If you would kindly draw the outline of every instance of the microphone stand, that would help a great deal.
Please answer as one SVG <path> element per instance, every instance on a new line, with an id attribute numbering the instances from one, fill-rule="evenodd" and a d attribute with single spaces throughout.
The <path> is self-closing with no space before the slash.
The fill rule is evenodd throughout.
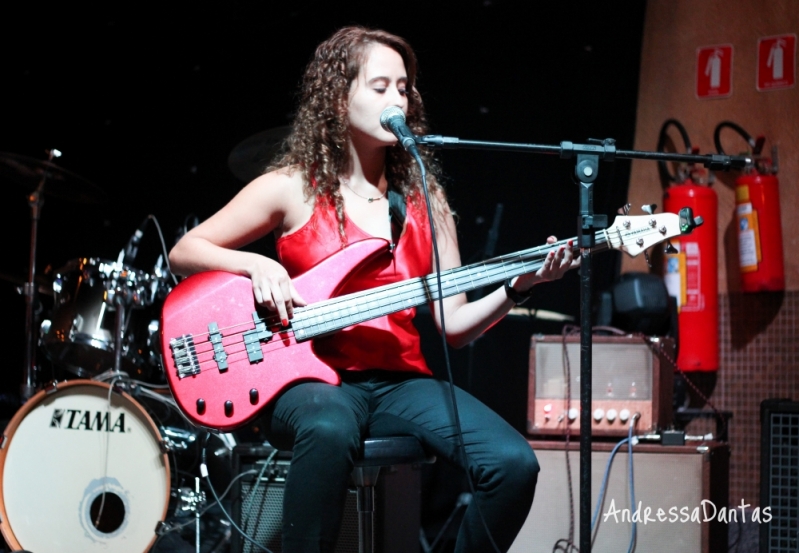
<path id="1" fill-rule="evenodd" d="M 537 153 L 557 155 L 562 159 L 575 159 L 574 179 L 579 186 L 580 192 L 578 226 L 578 239 L 581 257 L 580 276 L 580 379 L 580 499 L 579 550 L 583 553 L 591 551 L 591 430 L 592 366 L 591 302 L 593 289 L 591 267 L 595 232 L 607 227 L 607 216 L 593 213 L 593 185 L 598 175 L 600 160 L 611 162 L 618 158 L 684 162 L 700 164 L 712 170 L 741 169 L 752 163 L 752 159 L 744 156 L 730 156 L 722 154 L 697 155 L 647 151 L 617 150 L 614 139 L 607 139 L 589 144 L 577 144 L 567 141 L 561 142 L 560 146 L 466 140 L 438 135 L 427 135 L 415 138 L 417 144 L 435 148 L 454 149 L 458 148 Z"/>

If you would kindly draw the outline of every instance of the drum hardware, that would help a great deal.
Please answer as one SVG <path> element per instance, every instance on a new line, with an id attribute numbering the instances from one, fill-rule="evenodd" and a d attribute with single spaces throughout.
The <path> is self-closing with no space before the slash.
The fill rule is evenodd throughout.
<path id="1" fill-rule="evenodd" d="M 231 536 L 230 527 L 225 518 L 215 516 L 208 518 L 210 510 L 218 504 L 215 500 L 210 502 L 206 491 L 202 489 L 201 478 L 195 475 L 193 479 L 194 489 L 190 486 L 173 484 L 169 511 L 172 517 L 157 525 L 156 534 L 160 537 L 170 533 L 178 534 L 184 529 L 194 526 L 191 535 L 179 534 L 187 543 L 192 535 L 197 553 L 201 552 L 201 541 L 205 542 L 202 549 L 208 551 L 207 546 L 211 539 L 217 543 L 210 551 L 226 551 Z M 177 441 L 173 454 L 176 450 L 178 457 L 171 456 L 176 466 L 180 463 L 179 456 L 197 455 L 200 448 L 212 450 L 207 467 L 199 467 L 200 474 L 209 475 L 217 485 L 226 486 L 222 499 L 231 490 L 234 479 L 230 476 L 232 447 L 235 446 L 235 439 L 230 435 L 211 434 L 202 430 L 188 431 L 171 426 L 161 425 L 159 429 L 163 435 L 168 435 L 167 441 Z M 152 551 L 161 551 L 157 542 Z M 163 551 L 170 551 L 169 546 L 165 545 Z M 219 532 L 220 526 L 224 532 Z"/>
<path id="2" fill-rule="evenodd" d="M 53 380 L 44 385 L 43 389 L 46 395 L 50 395 L 58 391 L 58 381 L 54 380 Z"/>
<path id="3" fill-rule="evenodd" d="M 139 226 L 115 261 L 97 258 L 81 258 L 70 261 L 55 273 L 52 282 L 54 301 L 52 318 L 40 324 L 40 341 L 44 352 L 54 365 L 65 369 L 81 378 L 94 378 L 104 380 L 126 377 L 144 382 L 151 382 L 161 371 L 160 347 L 158 338 L 160 309 L 158 305 L 171 290 L 169 278 L 175 279 L 169 269 L 162 232 L 155 215 L 148 215 Z M 151 219 L 157 228 L 163 252 L 159 255 L 151 273 L 133 268 L 130 264 L 135 260 L 144 230 Z"/>
<path id="4" fill-rule="evenodd" d="M 172 427 L 159 426 L 162 438 L 162 442 L 165 452 L 187 451 L 196 442 L 196 434 L 190 431 Z"/>
<path id="5" fill-rule="evenodd" d="M 201 553 L 201 518 L 205 511 L 204 508 L 206 504 L 206 494 L 200 490 L 200 478 L 195 476 L 195 491 L 188 487 L 182 487 L 177 489 L 177 494 L 174 494 L 178 501 L 174 511 L 174 516 L 179 519 L 182 518 L 194 517 L 195 530 L 194 532 L 196 553 Z M 177 531 L 189 525 L 192 521 L 182 522 L 175 522 L 171 523 L 163 521 L 156 525 L 155 534 L 160 537 L 172 532 Z"/>
<path id="6" fill-rule="evenodd" d="M 20 277 L 6 273 L 0 271 L 0 280 L 3 280 L 15 285 L 15 291 L 20 295 L 24 295 L 25 291 L 24 287 L 26 283 L 24 279 Z M 52 287 L 50 279 L 38 275 L 36 278 L 35 288 L 37 293 L 42 296 L 52 296 L 53 294 Z"/>
<path id="7" fill-rule="evenodd" d="M 106 202 L 106 194 L 102 189 L 86 179 L 56 164 L 53 160 L 60 157 L 62 153 L 56 149 L 46 150 L 48 160 L 42 160 L 7 152 L 0 152 L 0 177 L 14 182 L 18 185 L 23 186 L 28 194 L 38 194 L 38 200 L 43 195 L 50 198 L 85 204 L 100 204 Z M 46 185 L 41 184 L 45 181 Z"/>
<path id="8" fill-rule="evenodd" d="M 34 335 L 37 324 L 34 308 L 36 301 L 36 260 L 38 236 L 38 224 L 45 195 L 77 202 L 96 203 L 105 200 L 105 194 L 90 182 L 56 165 L 53 160 L 61 156 L 61 152 L 56 149 L 51 149 L 47 151 L 48 160 L 44 161 L 6 152 L 0 153 L 0 174 L 28 188 L 28 200 L 31 210 L 30 241 L 30 251 L 28 277 L 22 288 L 26 306 L 25 327 L 26 331 L 23 379 L 20 391 L 22 400 L 26 401 L 35 393 L 37 368 L 35 354 L 35 342 Z"/>
<path id="9" fill-rule="evenodd" d="M 155 265 L 158 277 L 125 265 L 120 261 L 125 253 L 121 252 L 116 262 L 95 258 L 83 258 L 71 261 L 57 271 L 53 279 L 54 305 L 52 319 L 41 324 L 42 344 L 45 352 L 53 362 L 82 378 L 97 377 L 110 368 L 112 375 L 127 375 L 146 382 L 160 367 L 156 344 L 158 331 L 158 303 L 168 292 L 161 261 Z"/>
<path id="10" fill-rule="evenodd" d="M 30 254 L 28 278 L 22 289 L 26 307 L 25 326 L 26 334 L 24 380 L 21 389 L 21 395 L 23 402 L 33 395 L 35 388 L 35 378 L 36 368 L 35 349 L 33 339 L 33 330 L 36 325 L 34 310 L 35 296 L 35 283 L 36 253 L 38 237 L 38 224 L 41 208 L 43 204 L 42 195 L 44 191 L 48 172 L 44 172 L 35 190 L 30 194 L 28 199 L 31 210 L 31 221 Z M 54 149 L 48 152 L 50 162 L 56 157 L 60 157 L 61 152 Z"/>
<path id="11" fill-rule="evenodd" d="M 177 504 L 174 511 L 175 517 L 186 517 L 192 514 L 197 515 L 205 505 L 207 501 L 206 493 L 200 490 L 200 478 L 195 476 L 195 490 L 188 487 L 180 487 L 177 491 Z"/>

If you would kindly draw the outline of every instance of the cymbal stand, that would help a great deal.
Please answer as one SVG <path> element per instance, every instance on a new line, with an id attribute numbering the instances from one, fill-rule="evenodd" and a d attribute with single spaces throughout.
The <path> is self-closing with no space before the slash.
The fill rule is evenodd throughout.
<path id="1" fill-rule="evenodd" d="M 145 304 L 146 290 L 142 289 L 140 283 L 131 281 L 128 269 L 121 261 L 124 252 L 120 252 L 120 257 L 115 264 L 112 277 L 107 288 L 106 303 L 115 310 L 114 339 L 114 356 L 113 377 L 123 376 L 121 365 L 123 349 L 123 341 L 127 328 L 127 309 Z"/>
<path id="2" fill-rule="evenodd" d="M 126 299 L 123 294 L 115 294 L 112 300 L 115 308 L 114 341 L 114 359 L 113 373 L 116 378 L 121 375 L 122 342 L 125 331 Z"/>
<path id="3" fill-rule="evenodd" d="M 37 187 L 28 197 L 28 202 L 31 208 L 30 251 L 28 274 L 28 278 L 23 287 L 23 295 L 25 299 L 25 353 L 24 358 L 23 381 L 20 390 L 21 399 L 23 403 L 33 396 L 37 388 L 36 375 L 37 371 L 36 360 L 36 342 L 35 335 L 37 322 L 34 310 L 37 299 L 35 282 L 38 233 L 38 225 L 43 201 L 43 193 L 48 174 L 45 170 Z M 52 149 L 48 152 L 48 162 L 60 156 L 61 152 L 56 149 Z"/>

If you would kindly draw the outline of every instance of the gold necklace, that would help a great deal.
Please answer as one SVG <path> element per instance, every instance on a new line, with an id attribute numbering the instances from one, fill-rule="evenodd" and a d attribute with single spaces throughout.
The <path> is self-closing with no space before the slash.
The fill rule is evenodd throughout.
<path id="1" fill-rule="evenodd" d="M 381 200 L 385 196 L 387 189 L 380 196 L 376 197 L 370 197 L 364 196 L 358 193 L 351 187 L 349 183 L 349 179 L 342 178 L 338 180 L 343 183 L 357 196 L 368 201 L 368 203 L 372 203 L 372 202 Z"/>

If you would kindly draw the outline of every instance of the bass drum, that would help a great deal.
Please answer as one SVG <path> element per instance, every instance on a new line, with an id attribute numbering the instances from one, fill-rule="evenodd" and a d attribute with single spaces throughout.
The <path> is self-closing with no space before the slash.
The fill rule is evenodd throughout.
<path id="1" fill-rule="evenodd" d="M 15 550 L 23 549 L 39 553 L 143 553 L 153 545 L 157 523 L 165 519 L 170 495 L 170 474 L 167 456 L 161 450 L 159 431 L 146 411 L 127 393 L 111 392 L 108 384 L 85 380 L 74 380 L 58 384 L 57 390 L 43 390 L 32 397 L 15 415 L 4 432 L 0 460 L 0 529 L 8 544 Z"/>

